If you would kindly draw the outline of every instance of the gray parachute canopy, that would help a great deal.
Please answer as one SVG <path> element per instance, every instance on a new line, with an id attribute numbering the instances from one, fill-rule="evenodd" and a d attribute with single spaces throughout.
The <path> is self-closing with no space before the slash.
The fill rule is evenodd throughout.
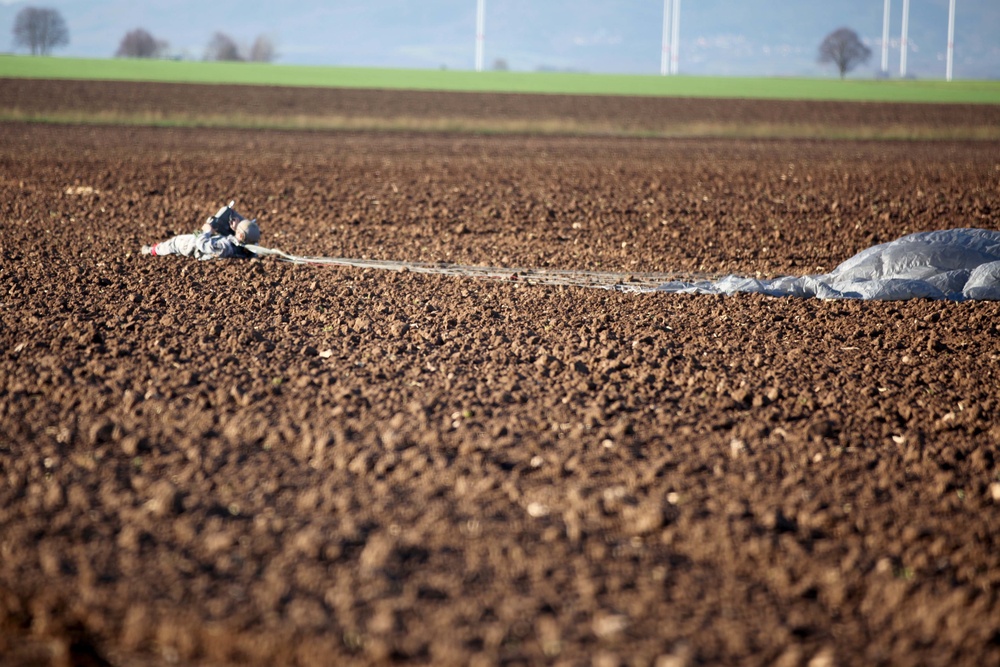
<path id="1" fill-rule="evenodd" d="M 980 229 L 952 229 L 917 233 L 866 249 L 841 264 L 828 274 L 760 280 L 732 275 L 713 281 L 682 282 L 672 281 L 659 286 L 656 291 L 710 294 L 732 294 L 740 292 L 753 292 L 776 296 L 817 297 L 827 299 L 843 298 L 877 300 L 900 300 L 918 298 L 961 301 L 966 300 L 1000 300 L 1000 232 Z"/>

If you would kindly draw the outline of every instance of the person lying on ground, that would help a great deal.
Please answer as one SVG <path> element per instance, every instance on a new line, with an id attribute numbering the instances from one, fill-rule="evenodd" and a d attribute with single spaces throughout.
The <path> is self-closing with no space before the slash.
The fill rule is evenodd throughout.
<path id="1" fill-rule="evenodd" d="M 256 220 L 247 219 L 232 209 L 233 201 L 204 224 L 200 233 L 178 235 L 156 244 L 142 246 L 141 254 L 155 256 L 176 254 L 204 260 L 218 258 L 256 258 L 255 254 L 245 247 L 245 244 L 254 244 L 259 241 L 260 233 Z"/>

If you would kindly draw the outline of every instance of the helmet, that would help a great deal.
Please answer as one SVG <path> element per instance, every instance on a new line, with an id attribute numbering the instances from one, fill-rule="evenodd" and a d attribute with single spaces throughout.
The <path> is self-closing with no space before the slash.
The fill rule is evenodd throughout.
<path id="1" fill-rule="evenodd" d="M 256 220 L 250 220 L 244 219 L 237 224 L 235 235 L 237 240 L 242 243 L 256 244 L 260 238 L 260 231 L 258 226 Z"/>

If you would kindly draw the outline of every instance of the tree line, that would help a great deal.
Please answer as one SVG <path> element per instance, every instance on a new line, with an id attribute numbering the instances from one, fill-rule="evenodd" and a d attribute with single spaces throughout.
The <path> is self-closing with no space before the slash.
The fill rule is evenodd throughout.
<path id="1" fill-rule="evenodd" d="M 25 47 L 34 55 L 46 55 L 54 48 L 67 45 L 69 41 L 69 32 L 63 17 L 56 9 L 29 7 L 22 8 L 16 16 L 13 30 L 15 47 Z M 834 64 L 842 78 L 857 65 L 867 62 L 871 55 L 871 51 L 850 28 L 843 27 L 829 34 L 820 45 L 818 62 L 822 64 Z M 271 39 L 264 35 L 259 35 L 247 49 L 226 33 L 216 32 L 209 41 L 204 56 L 204 60 L 229 61 L 271 62 L 276 58 L 275 48 Z M 156 38 L 144 28 L 137 28 L 128 32 L 122 39 L 114 56 L 126 58 L 158 58 L 167 55 L 169 45 L 166 41 Z M 501 70 L 508 68 L 505 60 L 497 59 L 494 69 Z"/>
<path id="2" fill-rule="evenodd" d="M 220 61 L 273 62 L 276 56 L 276 50 L 271 39 L 264 35 L 258 36 L 249 47 L 243 46 L 226 33 L 216 32 L 209 41 L 204 56 L 204 60 Z M 114 57 L 133 58 L 157 58 L 166 56 L 170 45 L 166 41 L 155 38 L 150 32 L 142 28 L 136 28 L 124 36 Z"/>
<path id="3" fill-rule="evenodd" d="M 69 31 L 61 13 L 54 9 L 29 6 L 22 9 L 16 14 L 13 30 L 15 48 L 26 48 L 33 55 L 48 55 L 54 49 L 69 44 Z M 242 45 L 226 33 L 216 32 L 209 41 L 204 54 L 204 60 L 228 61 L 273 62 L 277 55 L 273 41 L 265 35 L 258 36 L 248 48 Z M 160 58 L 168 55 L 169 45 L 165 40 L 155 38 L 149 31 L 143 28 L 137 28 L 126 33 L 119 45 L 114 57 L 131 58 Z"/>

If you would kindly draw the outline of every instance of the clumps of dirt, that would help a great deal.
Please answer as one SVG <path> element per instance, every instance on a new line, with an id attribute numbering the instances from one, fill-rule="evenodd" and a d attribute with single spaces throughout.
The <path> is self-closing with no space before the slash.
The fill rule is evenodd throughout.
<path id="1" fill-rule="evenodd" d="M 815 136 L 826 133 L 870 137 L 885 134 L 905 139 L 925 135 L 941 137 L 996 137 L 987 130 L 1000 124 L 1000 106 L 988 104 L 910 104 L 733 99 L 725 100 L 645 96 L 505 94 L 491 93 L 310 88 L 72 80 L 0 79 L 0 108 L 12 114 L 104 119 L 115 114 L 148 123 L 170 119 L 244 123 L 249 119 L 285 125 L 310 119 L 320 125 L 331 122 L 348 128 L 368 123 L 390 127 L 442 128 L 466 125 L 483 129 L 522 128 L 545 132 L 603 134 L 624 134 L 726 132 L 751 129 L 783 136 Z M 239 109 L 220 109 L 219 99 L 240 100 Z"/>
<path id="2" fill-rule="evenodd" d="M 627 271 L 690 270 L 791 273 L 828 268 L 860 248 L 948 221 L 989 228 L 997 206 L 995 146 L 982 144 L 744 143 L 141 130 L 7 125 L 0 125 L 0 322 L 0 649 L 24 662 L 115 664 L 326 664 L 331 661 L 449 663 L 581 662 L 659 664 L 993 663 L 1000 659 L 998 503 L 997 303 L 884 303 L 624 293 L 255 261 L 199 262 L 137 255 L 139 244 L 194 228 L 229 195 L 261 219 L 265 242 L 302 254 Z M 66 195 L 73 183 L 93 184 L 93 196 Z"/>

